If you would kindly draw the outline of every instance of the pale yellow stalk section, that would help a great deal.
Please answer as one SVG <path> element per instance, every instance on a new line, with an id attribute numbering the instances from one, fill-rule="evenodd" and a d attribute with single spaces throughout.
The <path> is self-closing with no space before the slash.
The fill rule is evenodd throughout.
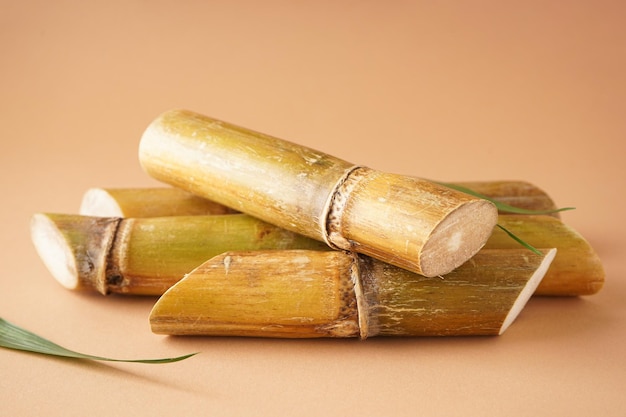
<path id="1" fill-rule="evenodd" d="M 434 276 L 451 271 L 475 254 L 484 244 L 497 220 L 497 210 L 493 204 L 425 180 L 384 173 L 358 166 L 321 152 L 188 111 L 169 111 L 157 118 L 145 131 L 139 149 L 140 162 L 145 170 L 157 179 L 254 216 L 281 227 L 327 243 L 332 247 L 363 253 L 428 276 Z"/>

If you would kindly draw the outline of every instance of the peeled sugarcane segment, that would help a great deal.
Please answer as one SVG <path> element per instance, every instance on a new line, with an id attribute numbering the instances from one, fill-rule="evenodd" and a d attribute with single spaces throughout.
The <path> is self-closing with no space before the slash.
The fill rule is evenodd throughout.
<path id="1" fill-rule="evenodd" d="M 433 336 L 498 335 L 503 333 L 519 314 L 547 270 L 556 250 L 546 250 L 541 257 L 522 249 L 484 250 L 453 272 L 441 278 L 428 278 L 362 255 L 333 251 L 286 250 L 280 251 L 228 252 L 207 261 L 167 291 L 156 303 L 150 315 L 151 327 L 154 333 L 175 335 L 242 336 L 290 338 L 398 336 Z"/>
<path id="2" fill-rule="evenodd" d="M 465 262 L 483 246 L 497 221 L 497 209 L 491 203 L 425 180 L 380 172 L 350 163 L 308 148 L 187 111 L 177 110 L 164 113 L 147 128 L 140 143 L 139 155 L 142 166 L 154 178 L 287 229 L 327 243 L 330 247 L 362 253 L 427 276 L 446 274 Z"/>
<path id="3" fill-rule="evenodd" d="M 324 250 L 329 248 L 321 242 L 296 234 L 243 214 L 200 216 L 183 216 L 128 219 L 60 214 L 35 214 L 31 222 L 31 235 L 37 251 L 51 273 L 64 287 L 74 290 L 96 290 L 103 294 L 116 293 L 139 295 L 161 295 L 187 273 L 208 259 L 229 250 L 298 249 Z"/>

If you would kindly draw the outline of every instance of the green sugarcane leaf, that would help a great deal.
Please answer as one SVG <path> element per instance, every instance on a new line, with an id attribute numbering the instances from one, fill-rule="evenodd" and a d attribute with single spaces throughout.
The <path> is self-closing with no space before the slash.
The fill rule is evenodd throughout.
<path id="1" fill-rule="evenodd" d="M 503 230 L 507 235 L 520 244 L 534 253 L 539 255 L 543 254 L 537 249 L 517 236 L 513 233 L 498 223 L 496 226 Z"/>
<path id="2" fill-rule="evenodd" d="M 168 363 L 180 361 L 195 355 L 196 353 L 189 354 L 179 357 L 156 359 L 116 359 L 79 353 L 65 348 L 61 346 L 0 318 L 0 347 L 26 351 L 49 355 L 79 359 L 102 361 L 121 362 L 129 362 L 155 364 Z"/>
<path id="3" fill-rule="evenodd" d="M 515 207 L 498 201 L 492 198 L 459 185 L 451 183 L 438 183 L 452 189 L 483 199 L 487 200 L 493 203 L 499 211 L 515 214 L 538 215 L 551 214 L 564 211 L 573 210 L 576 208 L 572 207 L 567 207 L 548 210 L 532 210 Z"/>
<path id="4" fill-rule="evenodd" d="M 564 211 L 576 209 L 573 207 L 568 207 L 549 210 L 532 210 L 514 207 L 497 201 L 494 199 L 465 187 L 451 183 L 440 183 L 439 184 L 458 191 L 492 202 L 496 207 L 500 211 L 514 214 L 535 215 L 551 214 Z M 524 247 L 536 254 L 541 255 L 543 254 L 534 247 L 517 236 L 512 232 L 498 223 L 496 226 L 502 230 L 510 237 Z"/>

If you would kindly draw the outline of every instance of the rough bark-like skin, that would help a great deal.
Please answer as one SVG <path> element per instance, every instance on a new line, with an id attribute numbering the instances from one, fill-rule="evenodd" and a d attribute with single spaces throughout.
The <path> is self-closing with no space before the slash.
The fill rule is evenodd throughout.
<path id="1" fill-rule="evenodd" d="M 497 335 L 516 300 L 544 258 L 523 250 L 492 250 L 484 249 L 460 268 L 440 278 L 427 278 L 387 264 L 374 261 L 370 258 L 360 257 L 361 278 L 368 307 L 369 336 L 434 336 Z"/>

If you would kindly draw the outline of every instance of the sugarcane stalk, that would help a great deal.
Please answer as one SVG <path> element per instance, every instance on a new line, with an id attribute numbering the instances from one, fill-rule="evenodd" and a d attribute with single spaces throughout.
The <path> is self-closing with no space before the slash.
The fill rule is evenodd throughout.
<path id="1" fill-rule="evenodd" d="M 74 290 L 96 290 L 102 294 L 117 293 L 137 295 L 160 295 L 190 271 L 205 261 L 228 250 L 297 249 L 309 249 L 324 250 L 329 248 L 322 243 L 288 231 L 243 214 L 200 216 L 184 216 L 128 219 L 59 214 L 35 214 L 31 222 L 31 235 L 38 253 L 51 273 L 64 287 Z"/>
<path id="2" fill-rule="evenodd" d="M 54 277 L 66 287 L 72 289 L 95 289 L 104 294 L 113 293 L 140 295 L 160 295 L 191 270 L 215 255 L 232 250 L 277 249 L 308 249 L 325 250 L 329 248 L 322 243 L 285 230 L 243 214 L 204 216 L 181 216 L 135 219 L 103 218 L 72 215 L 40 214 L 33 217 L 32 236 L 38 251 Z M 537 295 L 563 296 L 591 295 L 599 291 L 604 283 L 604 271 L 599 258 L 587 241 L 574 230 L 553 217 L 501 215 L 499 222 L 519 234 L 537 247 L 558 247 L 559 251 L 536 292 Z M 497 228 L 484 248 L 497 249 L 520 249 L 519 245 Z M 79 268 L 64 265 L 84 265 Z"/>
<path id="3" fill-rule="evenodd" d="M 528 210 L 548 212 L 546 211 L 553 211 L 552 213 L 546 214 L 560 219 L 560 214 L 556 211 L 558 208 L 551 196 L 542 189 L 531 183 L 524 181 L 504 181 L 474 181 L 470 182 L 460 181 L 451 183 L 471 190 L 499 202 L 515 207 Z M 508 214 L 502 212 L 499 214 Z"/>
<path id="4" fill-rule="evenodd" d="M 449 272 L 468 260 L 485 244 L 497 220 L 497 210 L 492 203 L 423 179 L 385 173 L 351 163 L 308 148 L 187 111 L 171 111 L 163 114 L 150 124 L 142 136 L 139 152 L 141 165 L 154 178 L 287 229 L 327 243 L 330 247 L 362 253 L 427 276 L 435 276 Z"/>
<path id="5" fill-rule="evenodd" d="M 171 288 L 157 301 L 150 315 L 151 330 L 158 334 L 221 336 L 245 336 L 291 338 L 398 336 L 428 336 L 501 335 L 516 318 L 539 283 L 554 256 L 555 249 L 545 251 L 543 255 L 530 254 L 522 249 L 505 250 L 484 250 L 462 266 L 443 278 L 428 278 L 365 256 L 335 251 L 324 252 L 301 250 L 243 252 L 231 252 L 220 255 L 204 263 Z"/>
<path id="6" fill-rule="evenodd" d="M 86 191 L 82 199 L 79 213 L 83 215 L 111 217 L 130 217 L 134 218 L 172 216 L 223 214 L 238 213 L 234 209 L 174 187 L 146 188 L 97 188 L 93 187 Z M 522 181 L 486 181 L 482 182 L 455 182 L 453 183 L 469 189 L 503 203 L 524 209 L 542 211 L 557 210 L 556 205 L 550 196 L 536 185 Z M 550 215 L 558 218 L 560 213 L 556 212 Z"/>
<path id="7" fill-rule="evenodd" d="M 597 293 L 603 286 L 605 278 L 604 268 L 599 257 L 587 240 L 575 230 L 554 217 L 542 215 L 501 215 L 498 223 L 510 230 L 514 230 L 516 235 L 536 247 L 558 247 L 558 252 L 548 272 L 535 292 L 539 295 L 554 296 L 572 296 L 591 295 Z M 500 229 L 495 229 L 484 248 L 502 249 L 518 247 L 518 243 L 514 241 Z"/>
<path id="8" fill-rule="evenodd" d="M 79 211 L 80 214 L 89 216 L 120 217 L 136 218 L 151 217 L 201 215 L 212 215 L 236 213 L 236 211 L 221 204 L 199 197 L 180 189 L 172 187 L 166 188 L 92 188 L 86 191 L 82 199 Z"/>

